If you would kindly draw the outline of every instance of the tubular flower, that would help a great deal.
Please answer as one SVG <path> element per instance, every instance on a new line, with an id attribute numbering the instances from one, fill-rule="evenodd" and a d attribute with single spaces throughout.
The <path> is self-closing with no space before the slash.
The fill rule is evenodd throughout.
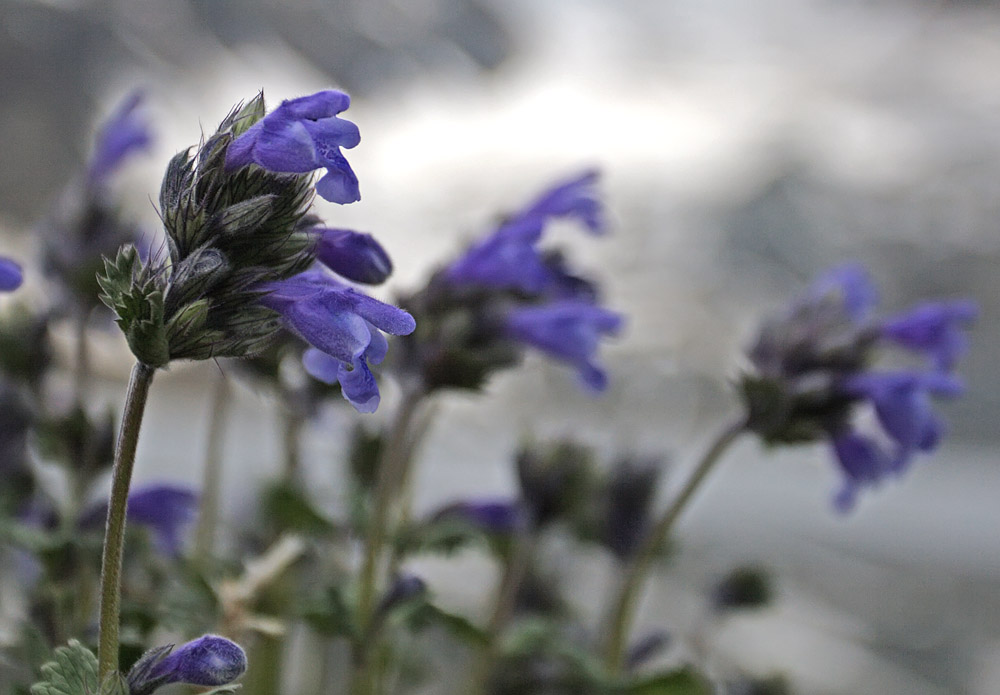
<path id="1" fill-rule="evenodd" d="M 383 283 L 393 271 L 392 263 L 387 253 L 371 234 L 357 232 L 344 229 L 316 228 L 310 231 L 316 237 L 315 253 L 318 261 L 339 275 L 354 282 L 373 285 Z"/>
<path id="2" fill-rule="evenodd" d="M 129 522 L 147 527 L 151 532 L 157 550 L 167 556 L 177 557 L 181 550 L 183 530 L 195 520 L 198 507 L 198 495 L 193 490 L 183 487 L 167 485 L 153 485 L 132 491 L 127 499 L 127 515 Z M 107 514 L 107 503 L 102 503 L 87 510 L 81 518 L 79 524 L 82 528 L 99 527 L 104 524 Z"/>
<path id="3" fill-rule="evenodd" d="M 129 94 L 104 124 L 98 133 L 95 151 L 90 159 L 88 171 L 88 182 L 93 186 L 100 186 L 116 171 L 130 154 L 149 149 L 152 139 L 148 124 L 140 110 L 145 94 L 137 90 Z"/>
<path id="4" fill-rule="evenodd" d="M 20 265 L 14 261 L 8 258 L 0 256 L 0 291 L 5 292 L 10 292 L 16 290 L 23 283 L 23 273 Z"/>
<path id="5" fill-rule="evenodd" d="M 567 218 L 579 220 L 593 233 L 604 232 L 603 210 L 596 192 L 597 172 L 589 171 L 583 174 L 554 186 L 521 211 L 508 218 L 493 234 L 472 247 L 446 270 L 449 281 L 458 284 L 539 293 L 560 284 L 561 278 L 558 268 L 553 268 L 537 247 L 546 223 L 552 218 Z"/>
<path id="6" fill-rule="evenodd" d="M 939 443 L 945 428 L 931 406 L 934 397 L 954 398 L 963 392 L 963 383 L 949 372 L 968 344 L 963 328 L 974 320 L 978 310 L 971 300 L 924 303 L 904 313 L 880 320 L 871 315 L 878 297 L 868 275 L 860 265 L 853 264 L 834 269 L 821 277 L 785 317 L 766 323 L 749 356 L 755 370 L 743 378 L 743 389 L 749 412 L 747 426 L 771 444 L 829 439 L 844 476 L 844 485 L 834 498 L 838 508 L 845 511 L 853 506 L 858 490 L 905 470 L 915 453 L 932 451 Z M 901 347 L 926 357 L 930 368 L 878 369 L 871 365 L 886 347 Z M 874 411 L 880 432 L 868 432 L 855 424 L 853 414 L 859 406 Z"/>
<path id="7" fill-rule="evenodd" d="M 217 635 L 205 635 L 175 649 L 168 645 L 151 650 L 142 656 L 131 669 L 126 678 L 129 688 L 129 695 L 149 695 L 162 686 L 174 683 L 180 683 L 209 687 L 226 685 L 239 677 L 247 670 L 247 660 L 245 652 L 238 644 Z"/>
<path id="8" fill-rule="evenodd" d="M 327 173 L 317 182 L 316 189 L 320 196 L 332 202 L 344 204 L 360 200 L 358 180 L 342 153 L 341 148 L 354 148 L 360 141 L 360 134 L 356 124 L 336 116 L 350 107 L 349 95 L 336 90 L 326 90 L 307 96 L 285 101 L 276 109 L 254 124 L 230 144 L 225 163 L 227 170 L 234 171 L 252 162 L 269 171 L 281 173 L 307 173 L 323 167 Z"/>
<path id="9" fill-rule="evenodd" d="M 603 390 L 607 384 L 606 373 L 594 360 L 602 335 L 617 335 L 623 326 L 623 317 L 619 314 L 583 301 L 571 300 L 560 300 L 551 303 L 514 309 L 506 318 L 506 329 L 509 336 L 518 341 L 534 347 L 557 359 L 568 362 L 576 367 L 583 383 L 595 391 Z"/>
<path id="10" fill-rule="evenodd" d="M 415 321 L 407 312 L 364 295 L 321 271 L 312 270 L 285 280 L 261 285 L 261 304 L 281 314 L 288 328 L 316 348 L 305 353 L 304 365 L 312 376 L 328 383 L 340 382 L 344 397 L 361 412 L 374 412 L 379 402 L 379 390 L 368 365 L 380 363 L 386 355 L 387 345 L 383 332 L 395 335 L 407 335 L 415 329 Z"/>

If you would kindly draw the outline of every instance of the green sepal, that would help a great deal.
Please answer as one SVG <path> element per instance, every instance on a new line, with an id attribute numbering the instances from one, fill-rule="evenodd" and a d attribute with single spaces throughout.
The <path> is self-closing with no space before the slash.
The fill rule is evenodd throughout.
<path id="1" fill-rule="evenodd" d="M 113 260 L 105 258 L 105 270 L 97 279 L 101 292 L 100 299 L 116 313 L 118 324 L 124 333 L 130 348 L 139 361 L 152 367 L 165 366 L 171 357 L 164 319 L 164 298 L 163 293 L 148 266 L 142 263 L 134 246 L 124 245 Z"/>
<path id="2" fill-rule="evenodd" d="M 52 660 L 41 666 L 41 673 L 44 680 L 33 685 L 30 690 L 31 695 L 98 695 L 98 662 L 96 656 L 78 641 L 73 638 L 66 646 L 55 648 Z M 101 695 L 105 695 L 102 688 Z"/>

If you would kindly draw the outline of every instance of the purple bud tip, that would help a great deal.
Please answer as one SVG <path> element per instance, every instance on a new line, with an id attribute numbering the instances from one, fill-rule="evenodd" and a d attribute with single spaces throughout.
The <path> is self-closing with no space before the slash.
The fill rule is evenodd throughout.
<path id="1" fill-rule="evenodd" d="M 315 251 L 318 260 L 339 275 L 351 281 L 366 284 L 380 284 L 388 278 L 393 268 L 390 258 L 382 246 L 369 234 L 343 229 L 320 228 L 314 231 L 317 236 Z"/>
<path id="2" fill-rule="evenodd" d="M 22 270 L 19 264 L 12 260 L 4 257 L 0 257 L 0 291 L 9 292 L 18 288 L 23 283 L 23 275 Z"/>
<path id="3" fill-rule="evenodd" d="M 206 635 L 183 645 L 172 652 L 158 664 L 151 675 L 151 679 L 165 678 L 164 683 L 184 683 L 202 686 L 218 686 L 228 684 L 243 674 L 247 668 L 247 658 L 243 649 L 234 642 L 217 635 Z"/>

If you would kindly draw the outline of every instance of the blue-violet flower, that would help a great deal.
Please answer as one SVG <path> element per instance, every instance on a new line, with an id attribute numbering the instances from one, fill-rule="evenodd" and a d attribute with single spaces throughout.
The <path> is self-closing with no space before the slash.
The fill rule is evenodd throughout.
<path id="1" fill-rule="evenodd" d="M 180 683 L 209 687 L 226 685 L 241 676 L 247 669 L 247 658 L 243 649 L 234 642 L 216 635 L 205 635 L 175 649 L 168 645 L 151 650 L 141 657 L 126 676 L 130 695 L 149 695 L 162 686 L 173 683 Z"/>
<path id="2" fill-rule="evenodd" d="M 766 324 L 749 355 L 756 372 L 743 379 L 744 395 L 749 409 L 748 427 L 773 444 L 829 438 L 846 480 L 834 500 L 840 510 L 852 508 L 859 488 L 875 485 L 888 476 L 904 471 L 915 453 L 933 451 L 940 441 L 945 427 L 932 409 L 932 397 L 955 397 L 963 392 L 963 383 L 949 372 L 968 345 L 963 329 L 976 318 L 977 306 L 969 300 L 925 303 L 903 313 L 879 320 L 871 316 L 878 297 L 870 278 L 861 265 L 853 264 L 833 269 L 818 280 L 786 316 Z M 880 369 L 871 366 L 879 347 L 898 346 L 927 359 L 928 367 Z M 868 433 L 854 424 L 853 411 L 862 404 L 874 410 L 881 433 Z"/>
<path id="3" fill-rule="evenodd" d="M 597 172 L 589 171 L 552 187 L 524 209 L 508 218 L 492 235 L 474 245 L 445 271 L 449 280 L 457 284 L 540 293 L 560 284 L 561 277 L 558 269 L 548 262 L 537 247 L 547 220 L 554 218 L 568 218 L 580 220 L 592 233 L 604 232 L 603 210 L 596 191 Z"/>
<path id="4" fill-rule="evenodd" d="M 171 485 L 152 485 L 131 491 L 127 501 L 127 516 L 129 523 L 143 525 L 151 531 L 156 550 L 167 556 L 177 557 L 181 551 L 183 530 L 196 519 L 199 497 L 197 493 L 190 489 Z M 82 516 L 79 523 L 82 528 L 102 526 L 107 515 L 107 502 L 102 502 L 88 509 Z"/>
<path id="5" fill-rule="evenodd" d="M 148 124 L 140 110 L 145 95 L 137 89 L 128 95 L 100 129 L 97 137 L 96 148 L 89 163 L 88 174 L 88 182 L 93 186 L 100 186 L 116 171 L 131 153 L 146 150 L 150 147 L 152 139 Z"/>
<path id="6" fill-rule="evenodd" d="M 583 383 L 595 391 L 603 390 L 607 384 L 606 372 L 594 361 L 601 335 L 618 335 L 624 322 L 621 315 L 588 302 L 575 300 L 559 300 L 546 304 L 517 308 L 511 311 L 506 319 L 506 331 L 511 338 L 532 346 L 558 359 L 568 362 L 576 367 Z"/>
<path id="7" fill-rule="evenodd" d="M 310 231 L 316 237 L 316 244 L 313 250 L 318 261 L 342 277 L 355 282 L 374 285 L 384 282 L 392 272 L 392 262 L 384 248 L 369 234 L 344 229 L 322 228 L 315 228 Z"/>
<path id="8" fill-rule="evenodd" d="M 325 167 L 327 172 L 315 185 L 320 196 L 332 202 L 344 204 L 360 200 L 358 179 L 341 152 L 341 147 L 353 149 L 360 141 L 360 134 L 356 124 L 336 116 L 350 106 L 350 96 L 337 90 L 326 90 L 307 96 L 285 101 L 277 108 L 252 126 L 229 145 L 225 163 L 226 170 L 233 171 L 253 162 L 267 170 L 280 173 L 304 173 Z"/>
<path id="9" fill-rule="evenodd" d="M 380 400 L 379 390 L 368 365 L 381 363 L 387 353 L 387 342 L 382 332 L 397 335 L 407 335 L 415 329 L 415 321 L 407 312 L 367 296 L 321 271 L 310 270 L 285 280 L 263 284 L 258 288 L 264 293 L 260 300 L 263 305 L 280 313 L 291 330 L 317 349 L 305 352 L 304 363 L 307 371 L 315 377 L 328 383 L 339 382 L 344 396 L 360 412 L 374 412 Z"/>
<path id="10" fill-rule="evenodd" d="M 23 273 L 20 265 L 14 261 L 8 258 L 0 256 L 0 291 L 9 292 L 17 289 L 23 283 Z"/>

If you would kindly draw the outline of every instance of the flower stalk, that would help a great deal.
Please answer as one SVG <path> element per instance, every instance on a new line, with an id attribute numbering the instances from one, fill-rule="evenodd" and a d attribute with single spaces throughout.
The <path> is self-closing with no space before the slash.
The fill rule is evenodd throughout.
<path id="1" fill-rule="evenodd" d="M 375 617 L 375 601 L 378 584 L 378 571 L 383 549 L 388 533 L 389 517 L 407 464 L 410 426 L 423 398 L 423 390 L 410 389 L 405 392 L 395 416 L 383 454 L 380 458 L 371 516 L 366 537 L 364 558 L 359 578 L 357 612 L 361 636 L 373 634 L 369 628 Z M 373 665 L 369 655 L 377 652 L 376 644 L 362 641 L 355 644 L 353 656 L 352 692 L 358 695 L 373 693 L 376 683 Z"/>
<path id="2" fill-rule="evenodd" d="M 629 564 L 625 566 L 615 599 L 609 612 L 604 633 L 608 636 L 605 655 L 605 665 L 609 672 L 616 673 L 621 670 L 624 652 L 637 605 L 639 593 L 656 553 L 663 546 L 675 524 L 697 491 L 731 444 L 746 430 L 747 422 L 742 418 L 729 424 L 719 433 L 671 504 L 644 540 L 641 546 Z"/>
<path id="3" fill-rule="evenodd" d="M 102 560 L 99 633 L 98 670 L 99 683 L 109 675 L 118 671 L 119 633 L 122 563 L 127 503 L 139 434 L 149 390 L 156 369 L 138 361 L 131 372 L 115 454 Z"/>

